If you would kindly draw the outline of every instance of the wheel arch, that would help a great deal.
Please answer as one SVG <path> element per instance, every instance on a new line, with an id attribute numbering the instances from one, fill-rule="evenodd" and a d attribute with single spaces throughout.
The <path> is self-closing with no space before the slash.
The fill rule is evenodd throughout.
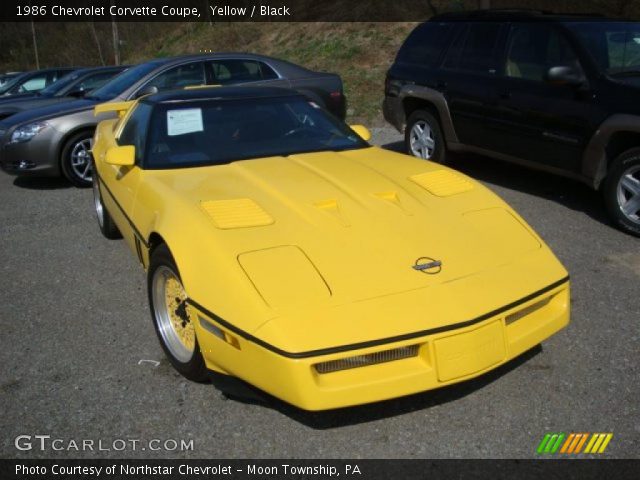
<path id="1" fill-rule="evenodd" d="M 458 138 L 453 123 L 447 101 L 443 93 L 427 87 L 413 85 L 409 85 L 403 87 L 399 95 L 405 117 L 404 122 L 406 128 L 406 121 L 413 112 L 420 109 L 424 109 L 432 113 L 439 122 L 446 144 L 458 144 Z"/>
<path id="2" fill-rule="evenodd" d="M 96 125 L 84 125 L 75 128 L 69 132 L 66 133 L 60 140 L 58 145 L 57 154 L 57 159 L 59 167 L 63 166 L 62 165 L 62 155 L 65 148 L 70 139 L 74 136 L 80 133 L 89 132 L 94 133 L 96 129 Z"/>
<path id="3" fill-rule="evenodd" d="M 593 188 L 600 189 L 612 163 L 619 155 L 633 148 L 640 147 L 640 115 L 615 114 L 605 120 L 599 127 L 588 143 L 583 154 L 581 174 Z"/>

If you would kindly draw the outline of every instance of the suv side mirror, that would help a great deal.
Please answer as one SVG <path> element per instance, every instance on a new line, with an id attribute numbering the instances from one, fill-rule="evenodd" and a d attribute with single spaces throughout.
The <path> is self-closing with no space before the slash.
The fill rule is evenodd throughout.
<path id="1" fill-rule="evenodd" d="M 157 87 L 152 85 L 149 85 L 144 87 L 137 92 L 136 93 L 134 97 L 136 99 L 147 95 L 151 95 L 157 93 L 159 91 Z"/>
<path id="2" fill-rule="evenodd" d="M 105 160 L 107 164 L 118 166 L 133 166 L 135 163 L 135 147 L 131 145 L 126 145 L 122 146 L 118 146 L 107 149 Z"/>
<path id="3" fill-rule="evenodd" d="M 579 87 L 584 85 L 586 83 L 586 79 L 581 70 L 571 66 L 553 66 L 546 73 L 545 78 L 547 82 L 554 85 Z"/>

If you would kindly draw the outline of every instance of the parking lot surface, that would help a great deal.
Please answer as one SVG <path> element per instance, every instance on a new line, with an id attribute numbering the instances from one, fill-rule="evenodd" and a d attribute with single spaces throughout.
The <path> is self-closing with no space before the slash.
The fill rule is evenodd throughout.
<path id="1" fill-rule="evenodd" d="M 548 243 L 572 275 L 572 321 L 569 327 L 519 359 L 483 377 L 448 388 L 376 404 L 324 413 L 305 413 L 277 402 L 255 403 L 226 399 L 212 385 L 191 383 L 175 373 L 163 355 L 152 326 L 147 303 L 144 273 L 122 241 L 108 241 L 101 236 L 93 212 L 91 189 L 77 190 L 61 180 L 19 179 L 0 174 L 0 320 L 1 324 L 0 419 L 2 457 L 253 458 L 364 458 L 535 457 L 538 444 L 546 432 L 613 432 L 614 436 L 603 457 L 637 458 L 640 450 L 640 346 L 640 240 L 615 230 L 607 222 L 597 194 L 574 182 L 475 156 L 458 157 L 454 166 L 484 183 L 514 207 Z M 50 435 L 63 450 L 40 449 L 40 443 L 33 440 L 31 449 L 20 451 L 13 445 L 18 435 Z M 393 129 L 375 129 L 374 142 L 398 150 L 400 137 Z M 68 449 L 70 441 L 94 440 L 94 450 Z M 186 452 L 167 440 L 193 442 Z M 139 440 L 134 451 L 130 441 L 122 452 L 118 440 Z"/>

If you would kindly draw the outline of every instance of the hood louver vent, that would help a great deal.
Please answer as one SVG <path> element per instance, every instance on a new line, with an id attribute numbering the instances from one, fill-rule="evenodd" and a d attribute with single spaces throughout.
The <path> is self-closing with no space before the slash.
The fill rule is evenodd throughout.
<path id="1" fill-rule="evenodd" d="M 473 189 L 473 184 L 462 176 L 451 171 L 442 169 L 411 176 L 410 180 L 422 187 L 434 195 L 441 197 L 449 196 L 465 192 Z"/>
<path id="2" fill-rule="evenodd" d="M 274 223 L 274 219 L 253 200 L 246 198 L 236 199 L 208 201 L 201 202 L 201 207 L 209 216 L 212 220 L 215 226 L 220 229 L 231 229 L 252 227 L 269 225 Z"/>

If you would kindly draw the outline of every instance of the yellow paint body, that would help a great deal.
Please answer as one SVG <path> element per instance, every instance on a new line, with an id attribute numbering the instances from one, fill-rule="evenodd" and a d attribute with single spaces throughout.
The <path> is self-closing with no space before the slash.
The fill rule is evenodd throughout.
<path id="1" fill-rule="evenodd" d="M 104 204 L 127 241 L 146 269 L 152 247 L 160 240 L 167 244 L 177 264 L 188 298 L 197 336 L 207 367 L 242 379 L 287 402 L 312 411 L 366 403 L 424 391 L 476 377 L 516 357 L 564 327 L 569 322 L 569 283 L 566 271 L 538 235 L 510 207 L 481 184 L 446 167 L 375 147 L 341 152 L 325 152 L 239 161 L 226 165 L 153 171 L 106 163 L 106 152 L 113 147 L 130 111 L 120 119 L 100 122 L 93 149 Z M 322 374 L 315 364 L 391 350 L 416 345 L 416 356 Z M 413 267 L 423 256 L 441 262 L 441 270 L 418 270 Z M 223 339 L 206 328 L 207 322 L 224 332 Z"/>

